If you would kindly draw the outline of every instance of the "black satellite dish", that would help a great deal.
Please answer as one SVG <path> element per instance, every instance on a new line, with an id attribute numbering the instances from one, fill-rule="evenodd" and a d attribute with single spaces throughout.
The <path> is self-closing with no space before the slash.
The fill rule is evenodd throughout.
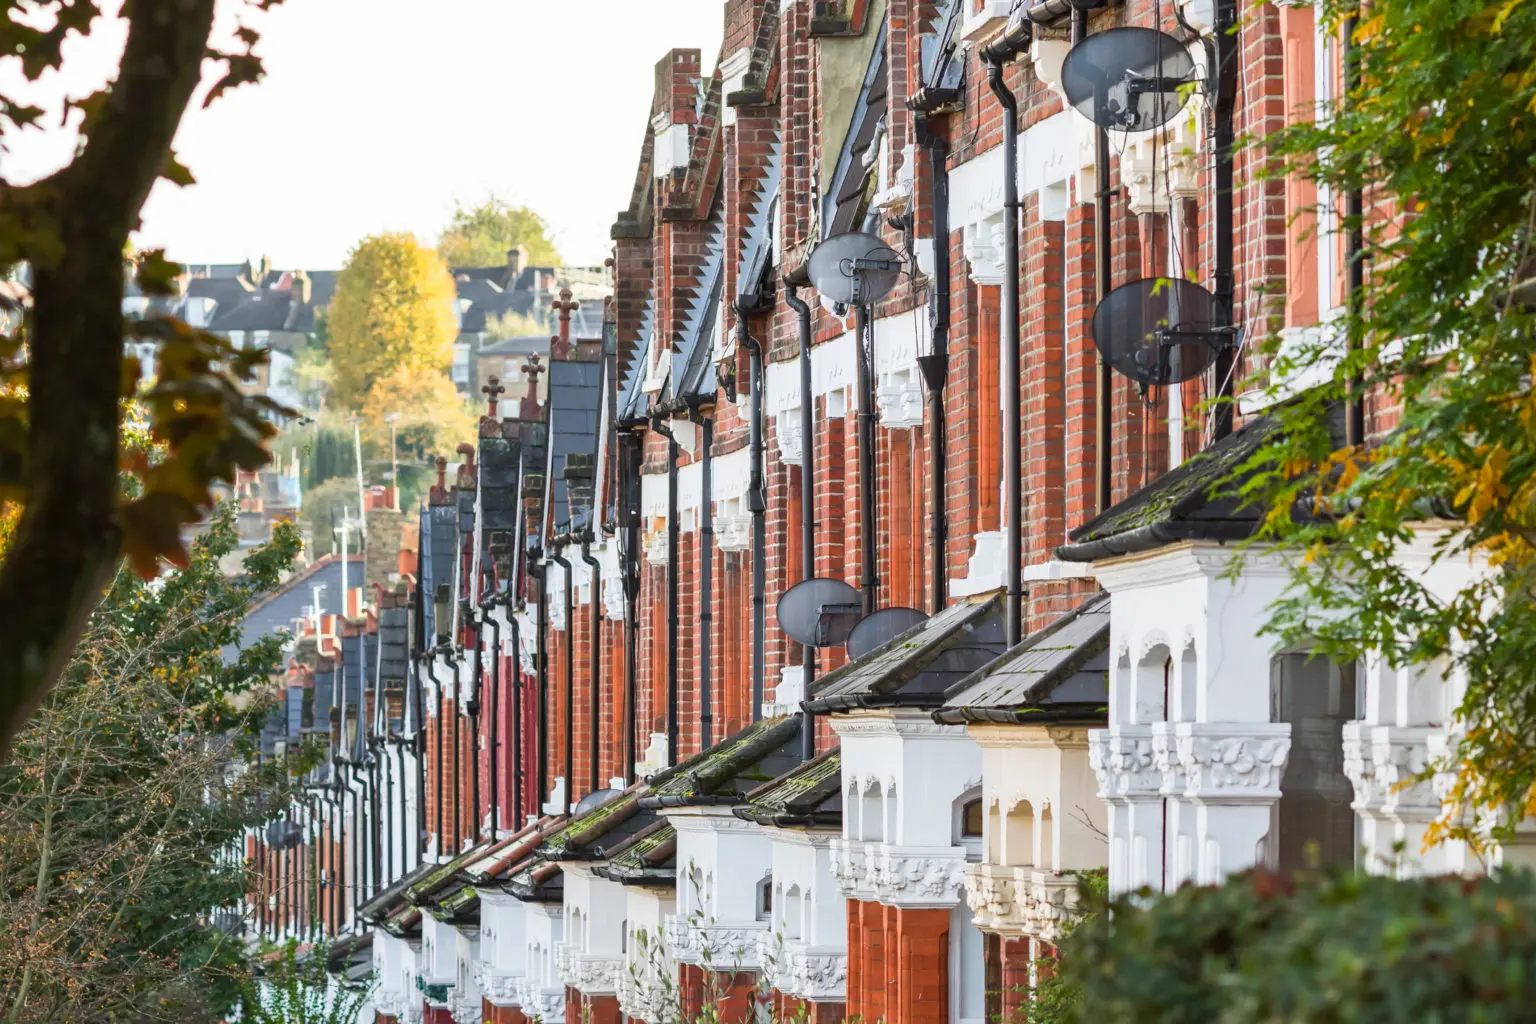
<path id="1" fill-rule="evenodd" d="M 827 300 L 845 305 L 871 304 L 885 297 L 895 286 L 900 276 L 902 264 L 900 255 L 877 236 L 860 232 L 849 232 L 824 239 L 812 253 L 807 264 L 807 272 L 816 290 Z"/>
<path id="2" fill-rule="evenodd" d="M 1172 36 L 1148 27 L 1115 27 L 1088 36 L 1068 51 L 1062 70 L 1062 86 L 1070 104 L 1100 127 L 1124 131 L 1145 131 L 1167 123 L 1184 107 L 1190 93 L 1186 87 L 1194 81 L 1195 63 L 1187 48 Z"/>
<path id="3" fill-rule="evenodd" d="M 859 620 L 850 633 L 846 644 L 849 659 L 856 659 L 881 646 L 927 619 L 926 615 L 920 611 L 904 607 L 892 607 L 879 610 Z"/>
<path id="4" fill-rule="evenodd" d="M 1214 299 L 1210 292 L 1193 282 L 1159 276 L 1130 282 L 1113 289 L 1095 310 L 1092 323 L 1094 342 L 1110 366 L 1145 387 L 1170 385 L 1195 378 L 1211 365 L 1219 348 L 1226 344 L 1231 332 L 1216 325 Z"/>
<path id="5" fill-rule="evenodd" d="M 777 607 L 779 625 L 790 638 L 801 644 L 818 648 L 842 646 L 847 640 L 862 611 L 861 595 L 857 590 L 843 581 L 827 578 L 813 578 L 794 585 L 780 598 Z"/>

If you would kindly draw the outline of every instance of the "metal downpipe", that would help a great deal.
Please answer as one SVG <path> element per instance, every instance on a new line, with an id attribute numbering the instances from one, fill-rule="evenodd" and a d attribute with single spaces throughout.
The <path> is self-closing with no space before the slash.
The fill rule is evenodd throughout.
<path id="1" fill-rule="evenodd" d="M 542 803 L 550 797 L 548 770 L 548 656 L 547 643 L 548 621 L 547 565 L 529 565 L 529 571 L 539 582 L 536 629 L 536 695 L 535 722 L 537 763 L 535 772 L 537 788 L 535 796 L 534 815 L 540 814 Z"/>
<path id="2" fill-rule="evenodd" d="M 623 563 L 625 603 L 625 698 L 622 776 L 628 786 L 636 781 L 637 746 L 638 646 L 638 605 L 639 593 L 638 562 L 640 530 L 639 517 L 640 466 L 642 454 L 638 437 L 630 433 L 624 447 L 625 497 Z"/>
<path id="3" fill-rule="evenodd" d="M 667 598 L 667 653 L 665 726 L 668 750 L 668 766 L 676 765 L 679 760 L 679 681 L 677 659 L 680 634 L 678 551 L 679 547 L 678 498 L 678 462 L 680 451 L 676 436 L 663 421 L 656 417 L 651 424 L 652 429 L 668 441 L 666 594 Z"/>
<path id="4" fill-rule="evenodd" d="M 947 159 L 949 150 L 944 140 L 933 133 L 926 115 L 919 115 L 918 143 L 927 149 L 930 160 L 930 203 L 933 218 L 934 262 L 931 314 L 931 352 L 917 360 L 928 388 L 930 485 L 931 577 L 930 614 L 938 614 L 947 604 L 947 432 L 944 397 L 948 365 L 948 338 L 951 315 L 951 297 L 948 207 L 949 197 Z"/>
<path id="5" fill-rule="evenodd" d="M 500 622 L 492 615 L 489 620 L 492 631 L 492 669 L 489 696 L 489 754 L 488 758 L 489 812 L 491 827 L 491 839 L 497 839 L 500 829 L 500 788 L 499 779 L 501 735 L 500 730 L 501 708 L 501 664 L 503 659 Z M 495 602 L 490 602 L 490 609 L 482 608 L 482 613 L 495 608 Z"/>
<path id="6" fill-rule="evenodd" d="M 1022 491 L 1021 468 L 1022 429 L 1019 396 L 1020 327 L 1019 244 L 1019 205 L 1017 181 L 1017 101 L 1003 81 L 1003 62 L 994 58 L 988 62 L 988 82 L 1003 108 L 1004 164 L 1004 284 L 1002 293 L 1003 359 L 1005 513 L 1007 518 L 1005 645 L 1011 649 L 1022 640 Z"/>
<path id="7" fill-rule="evenodd" d="M 766 585 L 766 500 L 762 466 L 763 451 L 762 394 L 763 353 L 761 345 L 750 333 L 744 308 L 739 303 L 735 306 L 738 340 L 749 353 L 749 469 L 748 504 L 753 519 L 752 548 L 752 695 L 751 721 L 760 721 L 765 695 L 766 621 L 765 593 Z"/>
<path id="8" fill-rule="evenodd" d="M 480 800 L 480 768 L 479 755 L 481 751 L 480 724 L 480 696 L 484 682 L 484 609 L 474 624 L 475 638 L 475 655 L 473 684 L 466 706 L 471 725 L 470 752 L 471 803 L 470 808 L 473 842 L 480 838 L 481 805 Z"/>
<path id="9" fill-rule="evenodd" d="M 785 303 L 796 313 L 799 347 L 798 365 L 801 393 L 800 425 L 802 437 L 801 448 L 801 514 L 802 580 L 815 577 L 815 451 L 811 311 L 809 305 L 799 297 L 797 286 L 785 280 Z M 809 712 L 802 712 L 800 754 L 802 762 L 815 757 L 815 719 Z M 801 645 L 801 656 L 803 692 L 808 697 L 816 671 L 816 649 L 810 645 Z"/>
<path id="10" fill-rule="evenodd" d="M 591 760 L 589 776 L 589 793 L 597 792 L 601 788 L 601 769 L 599 751 L 601 732 L 600 728 L 601 688 L 601 627 L 603 619 L 603 606 L 600 593 L 601 575 L 599 561 L 591 555 L 591 542 L 582 542 L 580 556 L 591 572 L 590 681 L 589 755 Z"/>
<path id="11" fill-rule="evenodd" d="M 1218 328 L 1233 325 L 1235 295 L 1234 262 L 1234 229 L 1233 154 L 1235 146 L 1234 112 L 1237 86 L 1238 20 L 1235 0 L 1217 0 L 1215 7 L 1215 43 L 1217 78 L 1213 141 L 1213 202 L 1212 221 L 1214 313 Z M 1214 413 L 1213 440 L 1220 440 L 1232 432 L 1234 420 L 1235 352 L 1231 344 L 1220 346 L 1214 365 L 1218 401 Z"/>
<path id="12" fill-rule="evenodd" d="M 1357 329 L 1364 290 L 1365 242 L 1363 220 L 1363 192 L 1359 189 L 1349 189 L 1345 198 L 1345 217 L 1349 227 L 1346 239 L 1346 255 L 1347 267 L 1346 298 L 1347 308 L 1353 316 L 1350 330 L 1345 333 L 1346 354 L 1358 351 L 1361 343 Z M 1363 375 L 1351 374 L 1345 412 L 1345 445 L 1352 448 L 1362 445 L 1365 439 L 1365 421 L 1363 387 Z M 1353 39 L 1357 26 L 1357 17 L 1353 15 L 1345 19 L 1342 31 L 1341 55 L 1344 74 L 1345 97 L 1358 91 L 1361 75 L 1358 49 Z M 1218 19 L 1227 9 L 1232 0 L 1222 0 L 1217 4 Z"/>
<path id="13" fill-rule="evenodd" d="M 565 636 L 563 646 L 564 679 L 563 684 L 563 699 L 564 727 L 562 731 L 562 769 L 564 777 L 564 813 L 569 814 L 574 802 L 572 798 L 574 789 L 573 769 L 574 687 L 573 671 L 574 667 L 574 609 L 573 596 L 574 584 L 570 562 L 560 554 L 560 545 L 552 545 L 548 558 L 550 562 L 560 567 L 564 575 L 563 609 L 565 613 Z"/>
<path id="14" fill-rule="evenodd" d="M 445 849 L 444 780 L 443 762 L 444 742 L 444 701 L 442 687 L 435 673 L 435 653 L 428 653 L 425 660 L 428 676 L 434 687 L 436 710 L 436 729 L 434 785 L 435 791 L 435 820 L 437 843 L 437 855 L 440 861 L 443 857 Z"/>
<path id="15" fill-rule="evenodd" d="M 524 793 L 525 789 L 522 710 L 523 702 L 523 677 L 521 655 L 521 625 L 508 605 L 509 637 L 513 652 L 512 656 L 510 685 L 511 707 L 512 753 L 513 769 L 512 775 L 514 808 L 511 827 L 515 831 L 521 829 L 524 816 Z"/>
<path id="16" fill-rule="evenodd" d="M 877 497 L 875 476 L 878 471 L 875 432 L 873 345 L 872 323 L 868 305 L 855 305 L 857 389 L 857 454 L 860 494 L 860 546 L 862 615 L 868 616 L 876 610 L 878 603 L 877 549 L 878 541 Z"/>
<path id="17" fill-rule="evenodd" d="M 711 649 L 712 641 L 713 563 L 712 468 L 713 420 L 695 414 L 693 419 L 701 428 L 701 486 L 699 568 L 699 695 L 701 711 L 701 749 L 708 749 L 713 743 L 713 709 Z"/>

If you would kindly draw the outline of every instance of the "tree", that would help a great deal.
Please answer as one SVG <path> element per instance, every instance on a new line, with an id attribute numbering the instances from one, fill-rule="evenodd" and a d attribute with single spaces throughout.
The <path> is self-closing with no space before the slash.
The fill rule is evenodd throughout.
<path id="1" fill-rule="evenodd" d="M 245 26 L 229 51 L 209 45 L 216 0 L 168 0 L 123 6 L 128 36 L 114 77 L 101 90 L 70 105 L 81 114 L 81 141 L 70 164 L 35 183 L 20 186 L 0 177 L 0 274 L 25 264 L 31 271 L 30 307 L 8 311 L 21 327 L 0 332 L 0 519 L 15 515 L 14 533 L 0 566 L 0 754 L 58 676 L 124 551 L 142 573 L 154 574 L 161 558 L 185 561 L 179 532 L 212 506 L 211 482 L 265 463 L 263 402 L 243 395 L 235 382 L 252 378 L 260 353 L 237 353 L 224 341 L 160 316 L 135 325 L 132 334 L 158 346 L 159 377 L 146 398 L 146 413 L 159 450 L 122 461 L 120 400 L 138 384 L 139 365 L 124 356 L 123 294 L 127 240 L 151 187 L 159 176 L 183 186 L 194 180 L 169 148 L 208 57 L 226 64 L 207 99 L 261 76 L 261 62 L 252 52 L 258 33 Z M 0 19 L 0 57 L 13 58 L 30 81 L 62 68 L 65 39 L 89 32 L 103 5 L 93 0 L 41 0 Z M 148 295 L 167 292 L 177 269 L 156 252 L 137 260 L 138 281 Z M 0 134 L 35 123 L 43 112 L 0 92 Z M 140 486 L 127 492 L 119 486 L 119 470 L 130 470 Z M 245 0 L 232 7 L 267 9 L 280 0 Z"/>
<path id="2" fill-rule="evenodd" d="M 525 206 L 515 206 L 492 195 L 475 207 L 458 206 L 439 241 L 438 249 L 444 260 L 452 267 L 483 267 L 504 265 L 508 251 L 520 245 L 526 250 L 526 265 L 559 266 L 560 257 L 549 235 L 549 227 L 542 217 Z"/>
<path id="3" fill-rule="evenodd" d="M 399 416 L 395 426 L 397 455 L 400 460 L 426 463 L 439 454 L 451 456 L 458 444 L 472 439 L 476 433 L 477 420 L 449 378 L 440 372 L 402 367 L 376 383 L 368 395 L 363 408 L 363 439 L 375 457 L 388 459 L 390 452 L 390 427 L 386 417 L 392 414 Z"/>
<path id="4" fill-rule="evenodd" d="M 248 830 L 259 827 L 294 791 L 287 765 L 258 762 L 250 738 L 273 704 L 264 691 L 281 660 L 281 638 L 268 636 L 234 651 L 251 604 L 276 587 L 300 548 L 296 530 L 280 524 L 269 543 L 245 558 L 243 575 L 232 580 L 219 571 L 220 558 L 239 548 L 232 507 L 225 507 L 192 547 L 189 566 L 150 584 L 120 569 L 55 688 L 16 738 L 12 759 L 0 771 L 0 974 L 0 1012 L 8 1021 L 215 1020 L 232 1004 L 248 972 L 244 942 L 216 926 L 215 913 L 241 915 L 249 879 L 236 849 Z"/>
<path id="5" fill-rule="evenodd" d="M 1329 381 L 1277 410 L 1280 438 L 1243 467 L 1245 494 L 1269 510 L 1261 540 L 1305 551 L 1272 626 L 1283 638 L 1313 642 L 1322 653 L 1348 659 L 1381 654 L 1393 666 L 1436 665 L 1465 677 L 1466 692 L 1456 713 L 1460 737 L 1449 759 L 1428 766 L 1457 775 L 1445 815 L 1429 840 L 1458 837 L 1475 844 L 1509 834 L 1536 802 L 1536 676 L 1536 391 L 1536 320 L 1519 285 L 1536 275 L 1536 5 L 1445 0 L 1320 0 L 1316 13 L 1328 30 L 1352 43 L 1347 89 L 1340 102 L 1323 105 L 1317 121 L 1298 125 L 1268 140 L 1285 173 L 1307 176 L 1341 199 L 1358 192 L 1363 214 L 1343 217 L 1338 229 L 1363 237 L 1363 286 L 1343 314 L 1338 335 L 1284 353 L 1269 347 L 1277 380 L 1305 367 L 1332 366 Z M 1373 390 L 1380 408 L 1401 407 L 1401 421 L 1376 444 L 1339 448 L 1328 427 L 1332 409 Z M 1404 567 L 1397 554 L 1416 533 L 1432 544 L 1432 562 L 1464 577 L 1450 593 L 1432 590 L 1432 577 Z"/>
<path id="6" fill-rule="evenodd" d="M 441 257 L 408 234 L 391 233 L 367 238 L 353 250 L 339 278 L 328 321 L 333 367 L 333 395 L 342 407 L 359 411 L 375 382 L 398 370 L 446 372 L 452 363 L 452 346 L 457 333 L 455 286 Z"/>

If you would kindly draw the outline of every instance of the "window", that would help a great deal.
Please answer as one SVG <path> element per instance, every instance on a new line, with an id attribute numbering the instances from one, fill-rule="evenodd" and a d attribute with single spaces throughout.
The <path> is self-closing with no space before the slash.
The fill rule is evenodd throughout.
<path id="1" fill-rule="evenodd" d="M 965 804 L 962 809 L 961 816 L 961 838 L 980 838 L 983 833 L 983 808 L 981 799 L 975 799 Z"/>
<path id="2" fill-rule="evenodd" d="M 1291 725 L 1291 750 L 1281 784 L 1281 797 L 1272 812 L 1268 855 L 1272 865 L 1282 871 L 1355 863 L 1357 848 L 1356 817 L 1352 806 L 1353 788 L 1343 768 L 1342 725 L 1359 717 L 1360 689 L 1354 662 L 1339 663 L 1303 652 L 1280 655 L 1271 661 L 1271 720 Z"/>
<path id="3" fill-rule="evenodd" d="M 773 893 L 772 878 L 771 874 L 766 876 L 757 884 L 756 909 L 756 920 L 761 921 L 767 921 L 771 919 L 773 908 Z"/>

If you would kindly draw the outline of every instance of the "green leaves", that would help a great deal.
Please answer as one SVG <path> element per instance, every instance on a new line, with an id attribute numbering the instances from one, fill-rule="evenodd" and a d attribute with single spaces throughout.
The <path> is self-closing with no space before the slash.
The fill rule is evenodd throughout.
<path id="1" fill-rule="evenodd" d="M 1523 1021 L 1536 994 L 1536 936 L 1527 925 L 1536 911 L 1536 880 L 1522 872 L 1474 880 L 1446 877 L 1405 881 L 1343 872 L 1287 880 L 1258 870 L 1234 877 L 1219 887 L 1187 886 L 1166 897 L 1142 893 L 1115 899 L 1074 933 L 1062 949 L 1061 976 L 1083 993 L 1075 1020 L 1105 1022 L 1328 1024 L 1414 1021 Z"/>
<path id="2" fill-rule="evenodd" d="M 1306 552 L 1295 564 L 1291 590 L 1275 608 L 1272 630 L 1288 643 L 1304 642 L 1338 658 L 1381 656 L 1393 664 L 1468 680 L 1457 715 L 1466 730 L 1450 766 L 1461 779 L 1433 840 L 1452 836 L 1485 846 L 1489 838 L 1463 808 L 1497 817 L 1493 838 L 1509 835 L 1536 795 L 1536 763 L 1519 738 L 1536 734 L 1536 690 L 1524 666 L 1536 661 L 1536 404 L 1529 381 L 1536 362 L 1536 314 L 1509 299 L 1513 285 L 1534 275 L 1536 212 L 1536 5 L 1502 0 L 1397 0 L 1364 8 L 1353 0 L 1321 0 L 1317 17 L 1336 32 L 1353 17 L 1360 85 L 1316 120 L 1296 125 L 1265 141 L 1286 172 L 1309 177 L 1337 197 L 1359 189 L 1366 213 L 1357 224 L 1320 209 L 1319 221 L 1337 231 L 1361 228 L 1367 248 L 1364 292 L 1315 340 L 1281 350 L 1279 337 L 1265 346 L 1272 378 L 1331 361 L 1327 382 L 1277 408 L 1278 440 L 1236 471 L 1246 497 L 1269 507 L 1262 542 Z M 1340 451 L 1340 404 L 1368 392 L 1378 439 L 1366 450 Z M 1416 538 L 1437 568 L 1430 575 L 1404 566 L 1403 547 Z"/>

